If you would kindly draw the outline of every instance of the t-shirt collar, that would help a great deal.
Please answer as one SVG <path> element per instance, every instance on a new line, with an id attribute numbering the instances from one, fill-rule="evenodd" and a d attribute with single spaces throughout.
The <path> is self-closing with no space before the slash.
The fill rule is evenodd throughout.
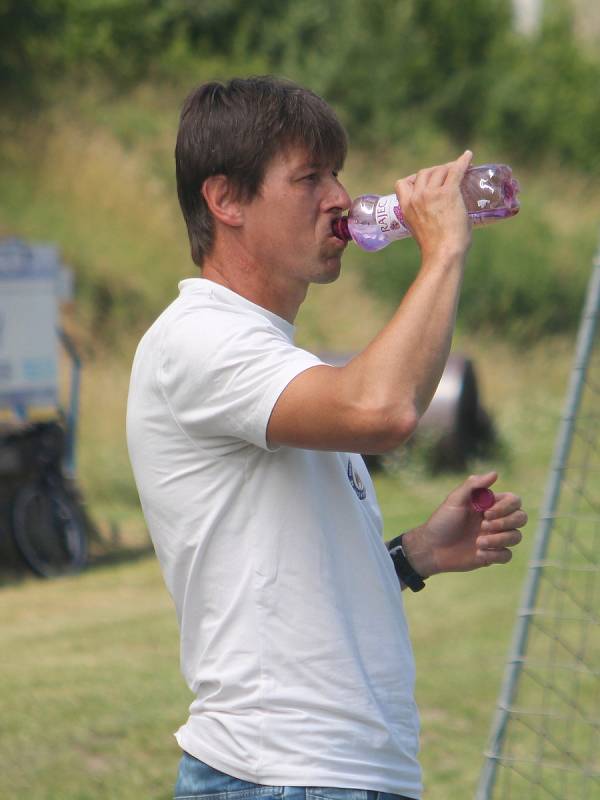
<path id="1" fill-rule="evenodd" d="M 292 340 L 295 333 L 295 326 L 283 318 L 263 307 L 254 303 L 236 292 L 207 278 L 189 278 L 179 281 L 178 287 L 181 294 L 194 293 L 199 292 L 203 294 L 215 297 L 221 300 L 235 305 L 248 308 L 260 314 L 269 320 Z"/>

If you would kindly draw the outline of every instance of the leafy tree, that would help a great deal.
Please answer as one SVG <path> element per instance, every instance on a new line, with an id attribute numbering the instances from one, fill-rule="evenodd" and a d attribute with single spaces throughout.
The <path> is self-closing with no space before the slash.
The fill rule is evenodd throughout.
<path id="1" fill-rule="evenodd" d="M 600 171 L 600 107 L 598 100 L 600 81 L 600 62 L 591 60 L 578 46 L 573 32 L 574 20 L 571 9 L 561 0 L 548 4 L 541 29 L 535 38 L 514 41 L 511 47 L 506 49 L 500 62 L 497 79 L 490 89 L 486 115 L 481 122 L 481 129 L 520 157 L 526 158 L 555 155 L 565 163 Z"/>
<path id="2" fill-rule="evenodd" d="M 5 95 L 28 94 L 39 75 L 54 69 L 57 61 L 57 42 L 60 38 L 64 29 L 65 14 L 69 0 L 0 0 L 0 90 Z"/>
<path id="3" fill-rule="evenodd" d="M 510 35 L 512 18 L 511 4 L 503 0 L 469 0 L 468 4 L 452 0 L 421 0 L 413 5 L 415 26 L 420 32 L 422 42 L 430 57 L 430 68 L 420 84 L 421 99 L 424 109 L 430 110 L 440 126 L 462 143 L 466 144 L 480 123 L 481 115 L 485 112 L 487 91 L 495 79 L 499 52 Z"/>

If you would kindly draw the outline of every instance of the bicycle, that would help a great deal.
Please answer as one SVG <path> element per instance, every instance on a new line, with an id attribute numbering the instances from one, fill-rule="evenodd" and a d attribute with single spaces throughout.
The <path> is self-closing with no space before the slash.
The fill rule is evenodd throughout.
<path id="1" fill-rule="evenodd" d="M 64 434 L 62 427 L 57 422 L 35 423 L 24 432 L 7 437 L 8 443 L 17 446 L 25 472 L 25 481 L 19 482 L 12 498 L 10 513 L 12 536 L 17 549 L 30 568 L 39 576 L 50 577 L 76 572 L 82 569 L 87 560 L 87 534 L 85 521 L 75 489 L 64 475 L 61 462 Z"/>

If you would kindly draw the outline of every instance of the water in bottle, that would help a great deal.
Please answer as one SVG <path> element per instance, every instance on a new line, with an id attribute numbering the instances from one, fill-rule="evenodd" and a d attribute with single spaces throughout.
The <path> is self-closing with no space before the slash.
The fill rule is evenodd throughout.
<path id="1" fill-rule="evenodd" d="M 386 196 L 364 195 L 357 198 L 353 203 L 348 216 L 336 219 L 333 223 L 333 233 L 339 238 L 346 241 L 352 240 L 363 249 L 367 251 L 377 251 L 388 245 L 392 241 L 409 237 L 412 235 L 405 223 L 396 194 Z M 469 168 L 465 174 L 461 185 L 461 189 L 467 212 L 474 224 L 479 225 L 511 217 L 518 213 L 520 207 L 517 195 L 520 189 L 518 181 L 513 176 L 510 166 L 499 164 L 487 164 Z"/>

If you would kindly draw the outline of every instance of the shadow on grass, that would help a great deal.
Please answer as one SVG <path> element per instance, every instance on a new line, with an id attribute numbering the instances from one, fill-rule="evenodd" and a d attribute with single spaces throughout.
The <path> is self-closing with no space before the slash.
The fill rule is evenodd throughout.
<path id="1" fill-rule="evenodd" d="M 155 552 L 151 542 L 145 545 L 134 547 L 122 547 L 113 551 L 91 556 L 85 568 L 86 571 L 111 566 L 134 562 L 150 557 L 154 556 Z"/>
<path id="2" fill-rule="evenodd" d="M 17 552 L 9 536 L 4 536 L 4 531 L 0 531 L 2 542 L 0 549 L 0 588 L 9 587 L 33 580 L 37 582 L 49 581 L 51 582 L 87 572 L 137 562 L 155 555 L 151 542 L 133 547 L 119 546 L 99 552 L 91 553 L 83 569 L 74 572 L 67 570 L 62 574 L 49 577 L 42 577 L 33 572 Z"/>

